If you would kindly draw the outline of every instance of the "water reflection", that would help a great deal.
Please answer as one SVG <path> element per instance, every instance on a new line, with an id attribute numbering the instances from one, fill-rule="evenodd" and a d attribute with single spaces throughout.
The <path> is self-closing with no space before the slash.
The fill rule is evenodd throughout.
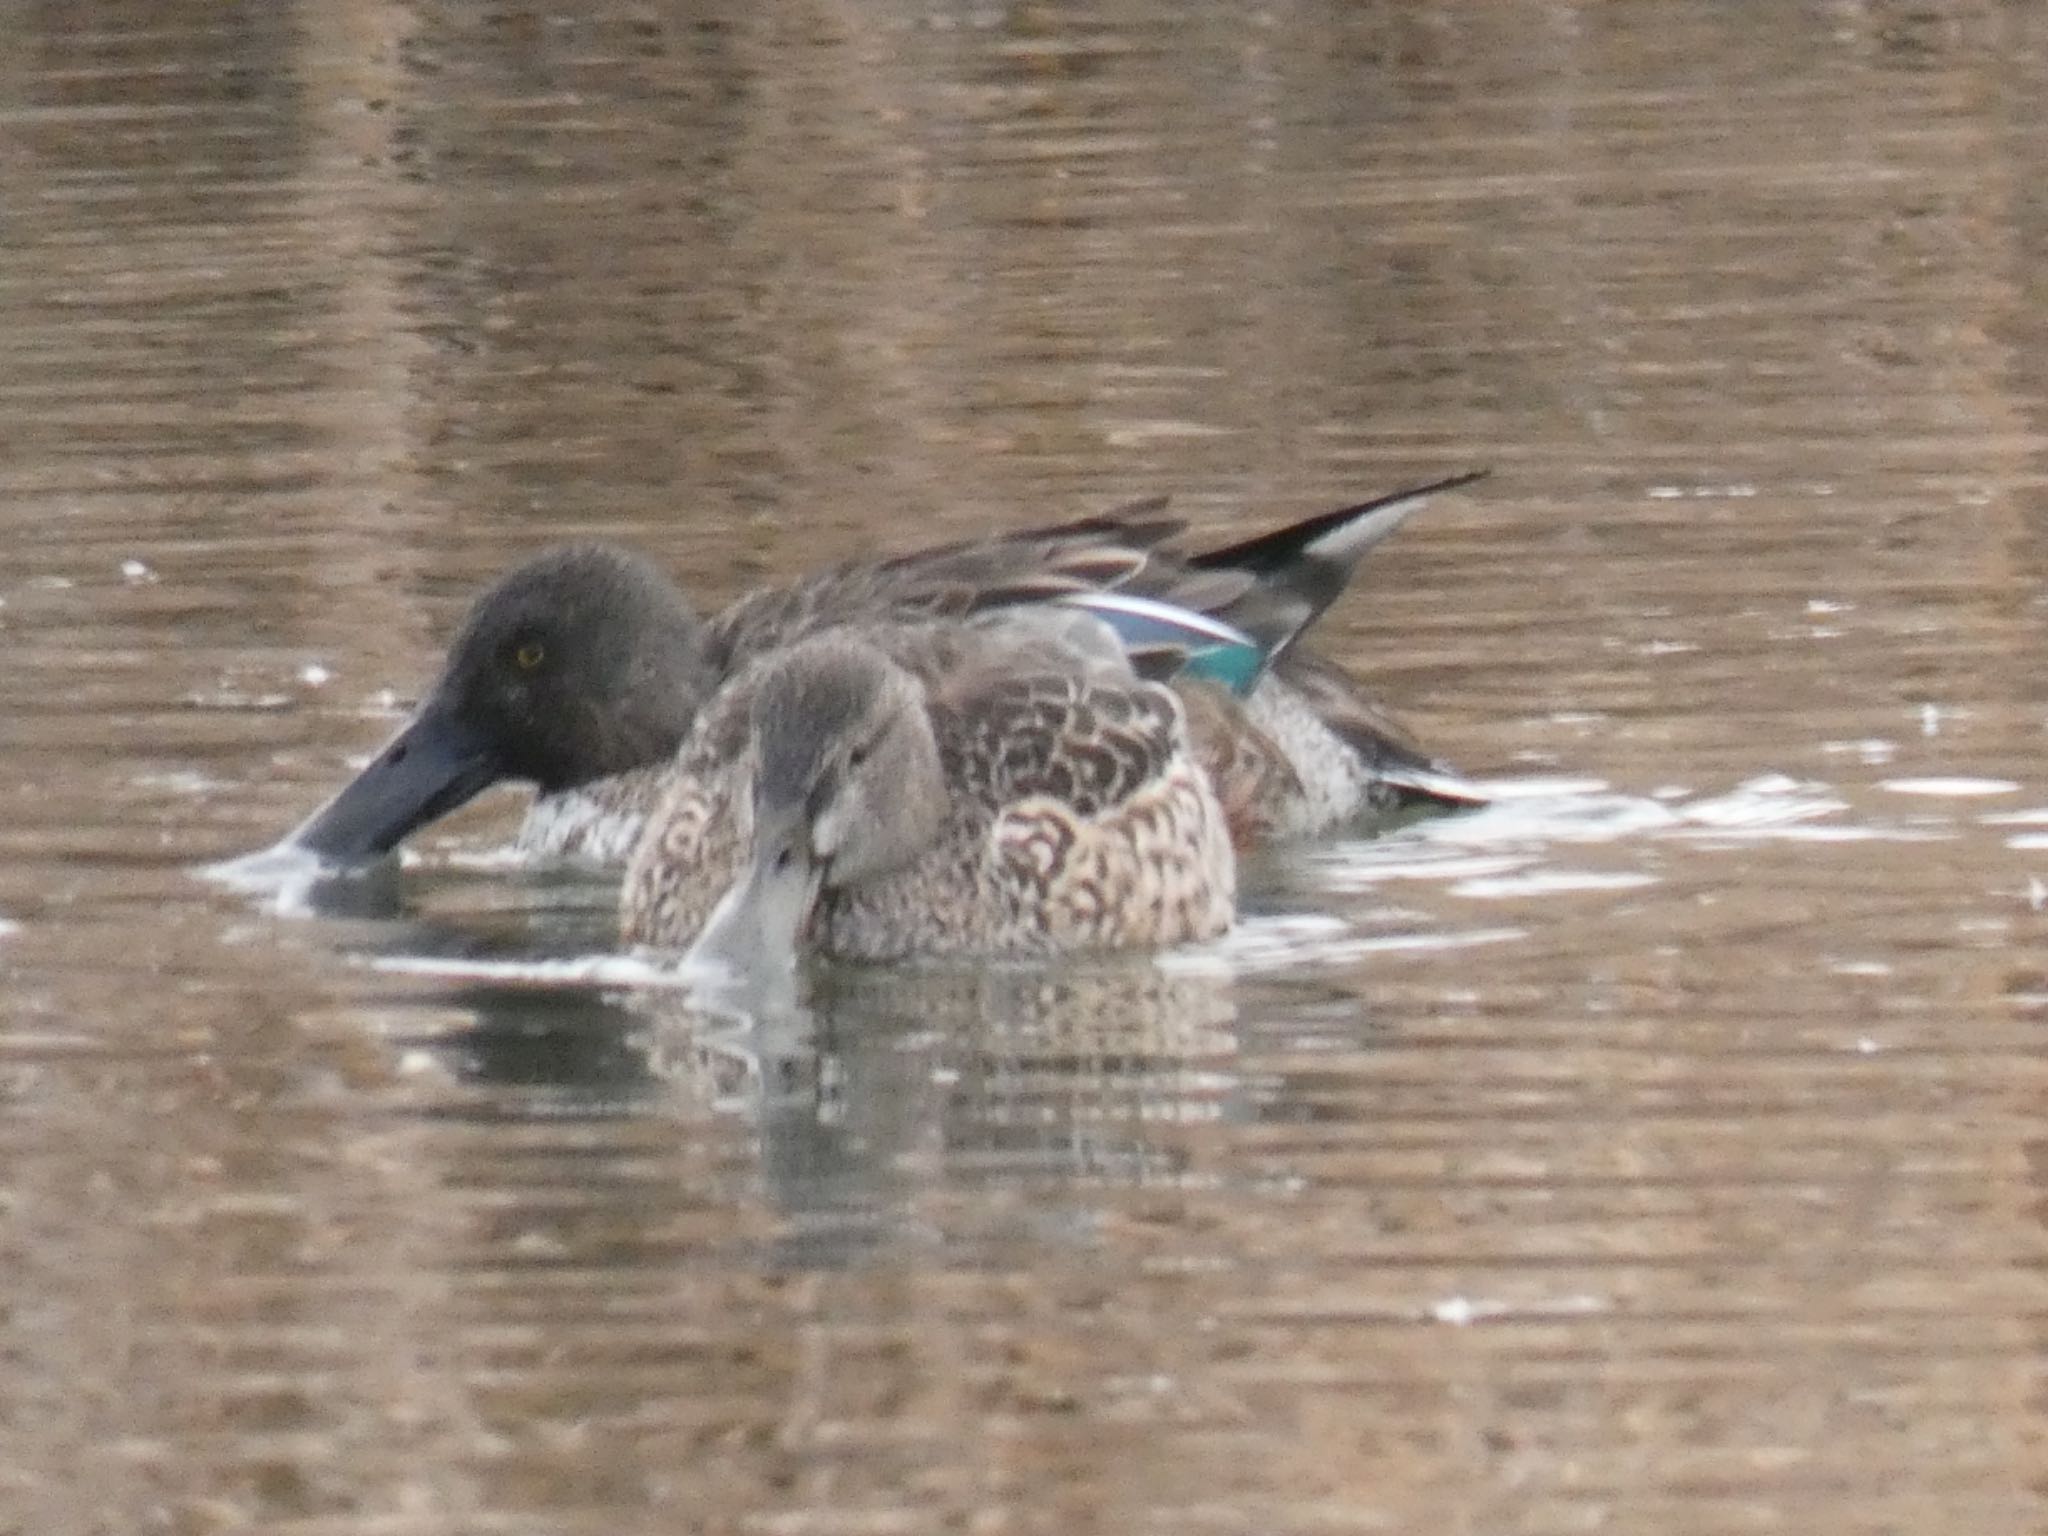
<path id="1" fill-rule="evenodd" d="M 0 579 L 0 1273 L 0 1529 L 541 1533 L 1184 1530 L 2039 1530 L 2044 1290 L 2041 671 L 2048 12 L 2001 4 L 1191 7 L 1172 4 L 478 6 L 439 0 L 36 0 L 0 48 L 0 490 L 12 538 Z M 1165 494 L 1217 535 L 1477 456 L 1499 466 L 1490 496 L 1419 524 L 1324 633 L 1464 767 L 1599 780 L 1379 845 L 1341 845 L 1274 870 L 1232 947 L 1124 976 L 831 976 L 784 1037 L 682 1019 L 606 992 L 610 895 L 470 862 L 513 818 L 484 805 L 342 916 L 281 920 L 187 874 L 295 821 L 390 719 L 481 580 L 542 543 L 588 533 L 644 546 L 707 601 L 831 558 Z"/>
<path id="2" fill-rule="evenodd" d="M 630 1113 L 663 1093 L 664 1075 L 651 1068 L 638 1014 L 603 993 L 551 987 L 457 987 L 432 1004 L 473 1020 L 461 1029 L 392 1042 L 396 1047 L 427 1052 L 457 1082 L 488 1086 L 493 1112 L 590 1116 Z"/>
<path id="3" fill-rule="evenodd" d="M 836 969 L 820 976 L 805 1006 L 761 1017 L 740 1016 L 666 992 L 615 993 L 529 984 L 465 985 L 417 995 L 411 1006 L 467 1022 L 391 1043 L 465 1091 L 429 1102 L 429 1116 L 600 1120 L 625 1115 L 716 1117 L 749 1139 L 762 1197 L 779 1222 L 770 1257 L 779 1266 L 837 1265 L 878 1246 L 928 1240 L 927 1196 L 1000 1188 L 1032 1191 L 1041 1201 L 1019 1215 L 1024 1229 L 1044 1238 L 1080 1233 L 1087 1188 L 1168 1185 L 1191 1175 L 1184 1142 L 1188 1129 L 1228 1118 L 1237 1092 L 1234 992 L 1212 976 L 1173 975 L 1142 959 L 1053 968 L 1014 965 L 972 969 Z"/>

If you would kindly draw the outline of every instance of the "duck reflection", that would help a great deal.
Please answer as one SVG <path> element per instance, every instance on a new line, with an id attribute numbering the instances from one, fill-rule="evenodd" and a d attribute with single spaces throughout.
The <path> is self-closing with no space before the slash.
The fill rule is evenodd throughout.
<path id="1" fill-rule="evenodd" d="M 1178 1128 L 1222 1117 L 1235 1086 L 1235 1005 L 1228 985 L 1163 970 L 1148 960 L 1057 968 L 844 969 L 821 974 L 808 1007 L 789 1019 L 734 1027 L 672 1003 L 648 1002 L 650 1061 L 679 1080 L 713 1079 L 705 1100 L 753 1118 L 759 1130 L 763 1178 L 779 1208 L 808 1218 L 865 1216 L 887 1230 L 926 1198 L 992 1186 L 1043 1189 L 1106 1181 L 1125 1183 L 1178 1178 L 1185 1170 Z M 742 1078 L 732 1076 L 735 1056 L 748 1063 Z"/>
<path id="2" fill-rule="evenodd" d="M 775 1221 L 767 1262 L 798 1267 L 837 1266 L 879 1246 L 953 1235 L 950 1198 L 996 1191 L 1055 1198 L 996 1202 L 1027 1226 L 1072 1223 L 1057 1196 L 1086 1188 L 1175 1182 L 1190 1176 L 1189 1130 L 1227 1117 L 1237 1090 L 1236 1004 L 1229 981 L 1132 960 L 1061 967 L 837 968 L 817 974 L 806 1005 L 753 1016 L 678 994 L 610 994 L 500 985 L 463 987 L 452 999 L 475 1023 L 419 1043 L 465 1088 L 486 1090 L 459 1114 L 679 1118 L 715 1138 L 739 1132 L 753 1143 L 753 1178 Z"/>
<path id="3" fill-rule="evenodd" d="M 475 1019 L 470 1027 L 410 1043 L 433 1054 L 457 1081 L 502 1090 L 487 1101 L 501 1113 L 522 1093 L 538 1093 L 534 1113 L 542 1100 L 560 1112 L 630 1112 L 661 1100 L 664 1085 L 649 1070 L 635 1014 L 604 994 L 560 988 L 484 985 L 460 987 L 441 1003 Z"/>

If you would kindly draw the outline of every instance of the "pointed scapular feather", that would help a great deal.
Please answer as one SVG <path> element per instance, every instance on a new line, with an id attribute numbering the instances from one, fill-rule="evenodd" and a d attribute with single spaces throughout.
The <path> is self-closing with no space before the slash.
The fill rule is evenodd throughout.
<path id="1" fill-rule="evenodd" d="M 1062 603 L 1088 611 L 1110 626 L 1128 650 L 1155 652 L 1164 647 L 1178 648 L 1186 656 L 1179 673 L 1210 679 L 1239 694 L 1248 693 L 1261 673 L 1265 658 L 1256 640 L 1219 618 L 1163 601 L 1122 592 L 1079 592 L 1059 599 Z"/>

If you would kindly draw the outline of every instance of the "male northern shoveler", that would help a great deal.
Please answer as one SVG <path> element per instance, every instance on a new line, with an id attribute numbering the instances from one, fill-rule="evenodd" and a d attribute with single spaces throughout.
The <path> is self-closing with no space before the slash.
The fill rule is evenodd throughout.
<path id="1" fill-rule="evenodd" d="M 1251 663 L 1215 686 L 1183 679 L 1196 753 L 1210 769 L 1239 843 L 1309 835 L 1391 807 L 1474 804 L 1483 797 L 1399 735 L 1349 676 L 1296 641 L 1345 586 L 1362 557 L 1433 494 L 1480 478 L 1467 473 L 1338 510 L 1223 548 L 1186 556 L 1164 547 L 1182 528 L 1150 501 L 1107 515 L 831 568 L 786 586 L 753 592 L 706 621 L 650 562 L 613 547 L 579 544 L 546 552 L 505 575 L 473 604 L 440 676 L 406 725 L 350 784 L 292 834 L 289 843 L 334 861 L 381 856 L 413 831 L 503 780 L 530 782 L 540 793 L 519 838 L 525 851 L 621 861 L 631 852 L 693 720 L 722 687 L 763 656 L 832 627 L 967 618 L 1056 600 L 1089 604 L 1133 645 L 1145 644 L 1159 605 L 1220 620 L 1257 642 Z"/>
<path id="2" fill-rule="evenodd" d="M 1234 919 L 1236 860 L 1222 806 L 1192 749 L 1182 704 L 1172 689 L 1138 677 L 1120 640 L 1102 621 L 1068 610 L 1026 607 L 958 623 L 865 625 L 822 631 L 757 660 L 715 696 L 686 740 L 625 874 L 621 929 L 627 940 L 680 950 L 748 975 L 787 969 L 801 948 L 860 961 L 938 955 L 1039 955 L 1163 946 L 1220 935 Z"/>

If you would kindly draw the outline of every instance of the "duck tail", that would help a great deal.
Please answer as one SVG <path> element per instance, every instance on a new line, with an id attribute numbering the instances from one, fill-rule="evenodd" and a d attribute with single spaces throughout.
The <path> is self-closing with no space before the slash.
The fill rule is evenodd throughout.
<path id="1" fill-rule="evenodd" d="M 1380 781 L 1394 791 L 1403 805 L 1455 809 L 1477 808 L 1491 803 L 1491 796 L 1481 787 L 1441 762 L 1413 762 L 1389 759 L 1380 764 Z"/>
<path id="2" fill-rule="evenodd" d="M 1324 612 L 1348 584 L 1365 554 L 1400 527 L 1432 495 L 1473 483 L 1490 473 L 1484 469 L 1462 473 L 1322 514 L 1252 538 L 1190 557 L 1189 563 L 1196 571 L 1237 573 L 1253 578 L 1242 596 L 1217 611 L 1262 644 L 1269 666 Z"/>

